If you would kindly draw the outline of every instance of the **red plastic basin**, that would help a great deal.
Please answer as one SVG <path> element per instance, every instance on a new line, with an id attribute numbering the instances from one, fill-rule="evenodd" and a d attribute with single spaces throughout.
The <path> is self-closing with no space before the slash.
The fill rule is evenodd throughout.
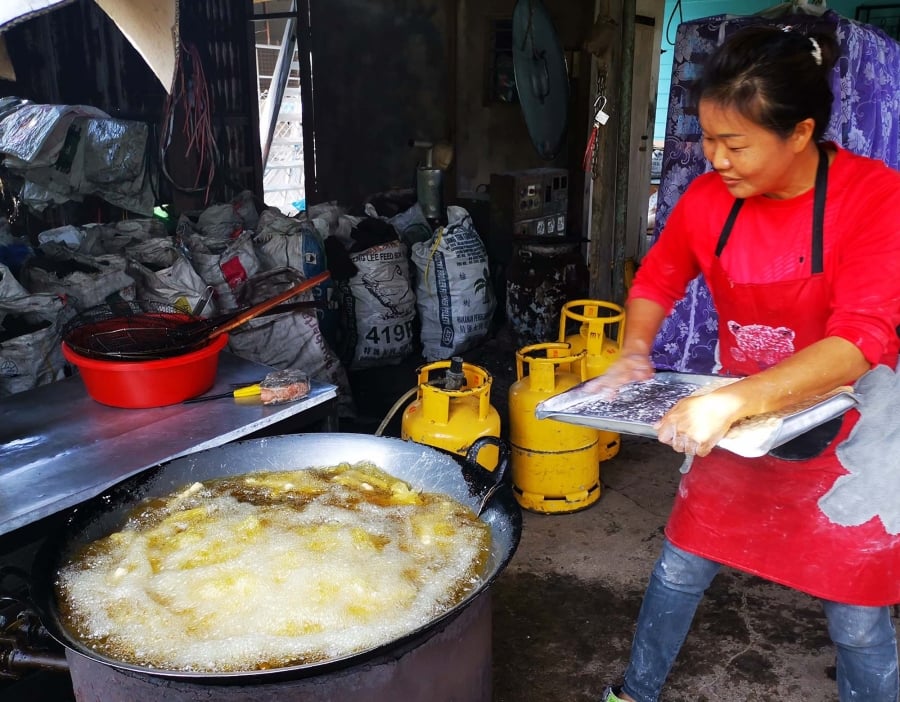
<path id="1" fill-rule="evenodd" d="M 169 358 L 145 361 L 128 361 L 102 360 L 86 357 L 77 353 L 63 341 L 62 348 L 64 357 L 77 367 L 90 397 L 100 403 L 119 408 L 147 408 L 171 405 L 206 392 L 214 384 L 218 366 L 219 354 L 228 341 L 228 334 L 221 334 L 204 347 L 192 352 Z"/>

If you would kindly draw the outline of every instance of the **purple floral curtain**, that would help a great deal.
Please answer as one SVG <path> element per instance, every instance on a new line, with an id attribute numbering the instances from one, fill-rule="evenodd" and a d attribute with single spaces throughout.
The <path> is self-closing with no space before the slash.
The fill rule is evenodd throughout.
<path id="1" fill-rule="evenodd" d="M 831 28 L 835 29 L 842 51 L 832 77 L 833 92 L 842 97 L 835 104 L 826 137 L 859 154 L 879 158 L 895 169 L 900 169 L 900 66 L 900 44 L 877 28 L 842 17 L 832 10 L 820 16 L 791 14 L 775 19 L 754 16 L 734 17 L 722 15 L 683 23 L 679 26 L 675 46 L 662 169 L 658 198 L 654 239 L 662 229 L 674 205 L 692 179 L 710 168 L 702 152 L 700 128 L 695 111 L 690 107 L 689 92 L 704 61 L 714 48 L 737 29 L 754 24 L 790 25 L 794 30 L 806 32 Z M 664 323 L 655 342 L 652 359 L 658 369 L 686 372 L 709 373 L 716 367 L 718 319 L 702 275 L 690 283 L 684 296 Z"/>

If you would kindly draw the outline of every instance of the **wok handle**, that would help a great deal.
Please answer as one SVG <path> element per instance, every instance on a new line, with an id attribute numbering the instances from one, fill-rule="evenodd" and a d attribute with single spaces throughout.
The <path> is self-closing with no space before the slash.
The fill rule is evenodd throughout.
<path id="1" fill-rule="evenodd" d="M 210 340 L 237 327 L 297 295 L 325 281 L 330 278 L 330 271 L 324 271 L 288 289 L 276 296 L 250 307 L 232 319 L 219 326 L 207 336 Z"/>
<path id="2" fill-rule="evenodd" d="M 474 440 L 466 452 L 466 460 L 469 464 L 481 467 L 477 462 L 478 454 L 483 447 L 490 444 L 498 446 L 499 456 L 497 467 L 492 473 L 496 479 L 487 488 L 481 496 L 477 515 L 481 515 L 498 489 L 504 484 L 508 471 L 510 452 L 508 444 L 499 438 L 491 436 L 484 436 Z"/>

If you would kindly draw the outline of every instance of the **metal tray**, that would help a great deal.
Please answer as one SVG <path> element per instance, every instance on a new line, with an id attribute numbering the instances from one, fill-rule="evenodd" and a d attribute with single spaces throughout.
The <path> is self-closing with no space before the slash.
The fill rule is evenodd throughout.
<path id="1" fill-rule="evenodd" d="M 711 385 L 724 385 L 739 379 L 712 375 L 665 372 L 659 372 L 649 381 L 629 384 L 620 389 L 618 396 L 610 401 L 599 401 L 595 395 L 584 390 L 584 383 L 538 403 L 534 415 L 540 419 L 547 418 L 613 432 L 657 438 L 653 426 L 678 400 Z M 857 405 L 857 398 L 847 386 L 832 392 L 811 404 L 796 408 L 746 419 L 736 423 L 720 441 L 718 446 L 744 457 L 758 457 L 802 434 L 808 430 L 840 415 Z"/>

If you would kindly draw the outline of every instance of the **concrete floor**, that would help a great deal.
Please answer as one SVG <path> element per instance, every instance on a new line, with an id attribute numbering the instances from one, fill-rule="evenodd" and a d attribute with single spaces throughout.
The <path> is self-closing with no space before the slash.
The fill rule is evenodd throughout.
<path id="1" fill-rule="evenodd" d="M 512 561 L 493 587 L 494 639 L 494 702 L 596 702 L 604 685 L 619 682 L 627 661 L 633 629 L 647 579 L 662 544 L 662 533 L 678 483 L 681 457 L 655 440 L 623 435 L 619 455 L 600 464 L 601 498 L 592 506 L 571 514 L 553 515 L 524 512 L 523 539 Z M 803 702 L 838 700 L 833 672 L 834 656 L 819 602 L 805 595 L 730 569 L 722 569 L 703 602 L 662 697 L 662 702 L 745 702 L 769 699 Z M 360 423 L 347 429 L 366 431 L 379 424 L 394 401 L 415 384 L 415 361 L 374 373 L 353 374 L 352 382 L 360 407 Z M 508 430 L 507 396 L 510 384 L 515 382 L 515 340 L 502 330 L 494 339 L 463 355 L 465 360 L 487 369 L 493 377 L 491 401 L 501 414 L 504 435 Z M 398 437 L 400 412 L 383 433 Z"/>
<path id="2" fill-rule="evenodd" d="M 601 464 L 601 500 L 584 511 L 558 516 L 525 513 L 523 537 L 515 557 L 494 590 L 495 662 L 495 702 L 535 702 L 539 700 L 596 701 L 604 682 L 618 682 L 627 662 L 631 636 L 646 581 L 661 546 L 663 528 L 676 489 L 680 461 L 671 450 L 651 440 L 625 436 L 618 456 Z M 731 570 L 724 570 L 717 578 L 702 605 L 662 698 L 667 701 L 728 702 L 773 699 L 801 702 L 837 700 L 835 684 L 828 674 L 834 657 L 818 602 L 795 591 Z"/>

